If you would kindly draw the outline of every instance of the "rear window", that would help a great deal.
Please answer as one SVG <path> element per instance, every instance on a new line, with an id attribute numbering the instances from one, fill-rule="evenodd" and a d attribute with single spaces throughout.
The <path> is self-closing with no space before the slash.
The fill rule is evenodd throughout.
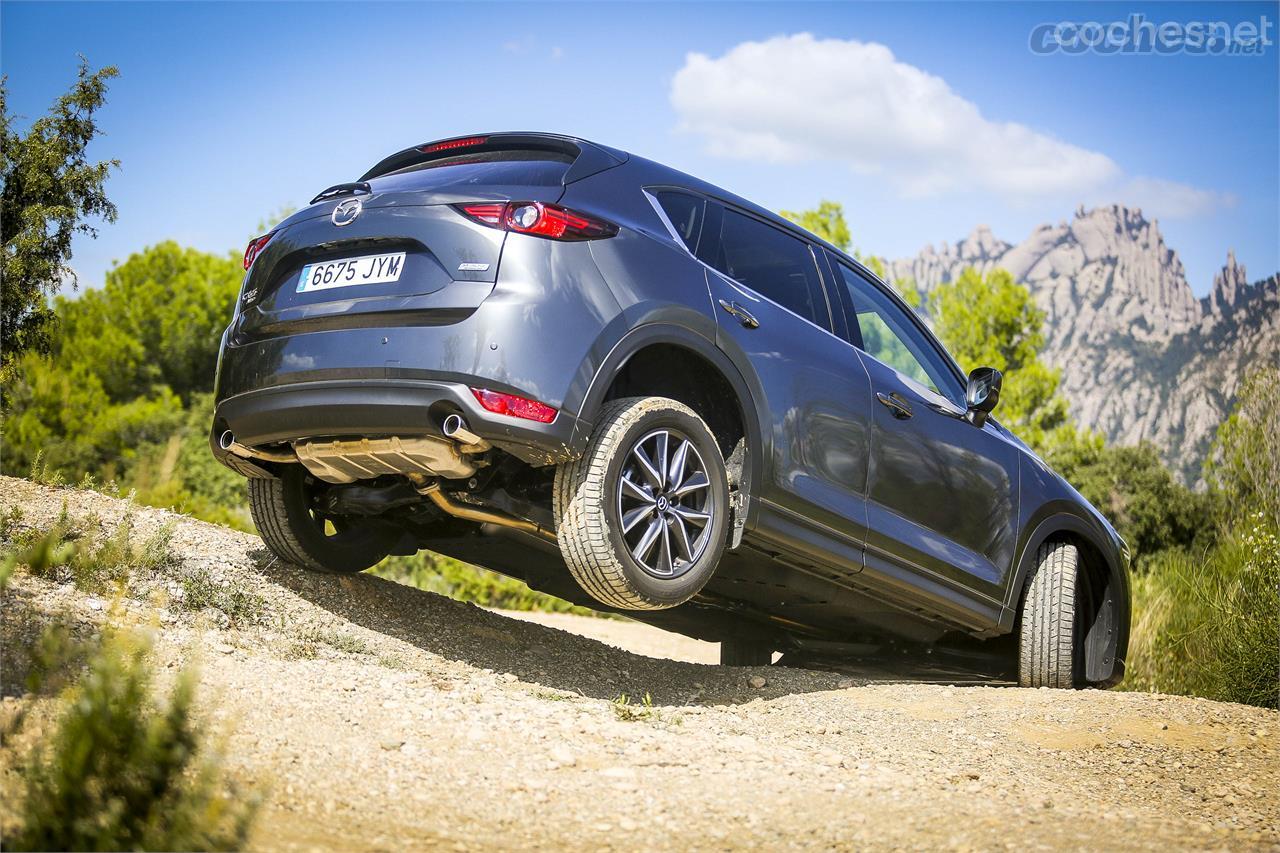
<path id="1" fill-rule="evenodd" d="M 731 210 L 725 209 L 720 243 L 713 267 L 783 307 L 824 328 L 828 327 L 817 267 L 808 245 L 776 228 Z"/>
<path id="2" fill-rule="evenodd" d="M 672 226 L 681 240 L 691 252 L 696 251 L 705 208 L 705 203 L 703 199 L 689 194 L 675 191 L 659 191 L 655 195 Z"/>
<path id="3" fill-rule="evenodd" d="M 414 164 L 377 178 L 378 188 L 383 191 L 393 191 L 401 187 L 415 189 L 494 185 L 559 186 L 575 158 L 558 152 L 535 150 L 498 150 L 458 155 Z"/>

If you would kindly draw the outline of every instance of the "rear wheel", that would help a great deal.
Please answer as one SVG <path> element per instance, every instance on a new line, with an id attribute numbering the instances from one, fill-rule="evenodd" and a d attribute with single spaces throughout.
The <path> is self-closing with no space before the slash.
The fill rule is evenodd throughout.
<path id="1" fill-rule="evenodd" d="M 1022 609 L 1019 657 L 1019 684 L 1025 687 L 1073 688 L 1077 686 L 1082 650 L 1077 629 L 1077 585 L 1079 578 L 1079 553 L 1075 546 L 1063 541 L 1042 544 L 1037 554 L 1037 564 L 1027 587 Z"/>
<path id="2" fill-rule="evenodd" d="M 401 536 L 394 528 L 374 520 L 327 516 L 317 510 L 315 499 L 322 485 L 299 465 L 290 466 L 277 480 L 252 478 L 248 481 L 252 517 L 262 539 L 272 553 L 281 560 L 315 571 L 334 573 L 355 573 L 373 566 L 388 555 Z"/>
<path id="3" fill-rule="evenodd" d="M 714 572 L 724 548 L 728 518 L 728 488 L 724 463 L 716 440 L 704 422 L 684 404 L 664 397 L 620 399 L 605 405 L 583 457 L 560 466 L 555 477 L 554 506 L 561 554 L 576 580 L 587 593 L 605 605 L 630 610 L 664 609 L 684 603 L 701 590 Z"/>

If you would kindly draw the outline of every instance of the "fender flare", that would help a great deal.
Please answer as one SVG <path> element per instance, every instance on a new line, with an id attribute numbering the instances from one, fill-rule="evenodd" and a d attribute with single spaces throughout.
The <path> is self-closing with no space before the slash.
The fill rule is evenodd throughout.
<path id="1" fill-rule="evenodd" d="M 1095 639 L 1090 637 L 1086 676 L 1088 681 L 1099 686 L 1110 686 L 1120 681 L 1123 675 L 1129 637 L 1131 606 L 1127 567 L 1117 559 L 1114 546 L 1100 536 L 1096 525 L 1077 514 L 1059 511 L 1041 520 L 1026 539 L 1007 591 L 999 626 L 1002 633 L 1012 631 L 1018 616 L 1024 590 L 1040 546 L 1053 537 L 1065 533 L 1083 539 L 1104 561 L 1108 579 L 1106 588 L 1110 610 L 1104 616 L 1114 631 L 1103 647 L 1094 649 Z"/>
<path id="2" fill-rule="evenodd" d="M 743 369 L 711 340 L 685 327 L 663 323 L 648 323 L 633 328 L 622 336 L 610 349 L 589 383 L 578 408 L 579 424 L 569 444 L 577 454 L 583 451 L 612 381 L 632 357 L 646 347 L 663 344 L 681 347 L 704 359 L 724 377 L 734 391 L 742 417 L 747 447 L 741 489 L 747 504 L 747 526 L 753 526 L 758 512 L 758 501 L 749 499 L 757 493 L 762 480 L 765 460 L 770 456 L 771 448 L 767 446 L 769 431 L 761 428 L 768 418 L 762 410 L 763 393 L 754 393 L 746 375 L 760 384 L 748 366 L 745 377 Z"/>

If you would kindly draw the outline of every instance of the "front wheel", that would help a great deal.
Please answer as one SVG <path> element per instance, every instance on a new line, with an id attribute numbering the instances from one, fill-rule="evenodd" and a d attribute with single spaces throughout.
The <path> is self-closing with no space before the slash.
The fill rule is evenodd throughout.
<path id="1" fill-rule="evenodd" d="M 1042 544 L 1037 554 L 1037 564 L 1027 586 L 1021 614 L 1019 661 L 1019 684 L 1024 687 L 1072 688 L 1078 685 L 1082 650 L 1077 624 L 1077 584 L 1079 577 L 1079 553 L 1076 546 L 1061 541 Z"/>
<path id="2" fill-rule="evenodd" d="M 249 485 L 251 514 L 259 534 L 270 551 L 281 560 L 315 571 L 333 573 L 353 573 L 362 571 L 378 563 L 390 553 L 400 537 L 394 529 L 374 520 L 327 516 L 317 510 L 315 500 L 322 486 L 300 465 L 288 466 L 278 479 L 250 478 Z"/>
<path id="3" fill-rule="evenodd" d="M 583 590 L 605 605 L 628 610 L 652 610 L 679 606 L 699 592 L 713 574 L 724 549 L 728 519 L 728 487 L 724 462 L 715 438 L 701 418 L 685 405 L 665 397 L 616 399 L 605 406 L 582 458 L 560 466 L 555 477 L 554 505 L 560 549 L 567 566 Z"/>

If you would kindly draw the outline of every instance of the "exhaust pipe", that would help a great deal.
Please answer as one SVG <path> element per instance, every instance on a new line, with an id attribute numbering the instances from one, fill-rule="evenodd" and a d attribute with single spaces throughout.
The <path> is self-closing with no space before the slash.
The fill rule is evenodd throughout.
<path id="1" fill-rule="evenodd" d="M 457 441 L 465 447 L 464 452 L 471 453 L 479 453 L 492 448 L 489 442 L 468 429 L 465 421 L 459 414 L 451 414 L 445 418 L 442 424 L 442 432 L 448 438 Z"/>
<path id="2" fill-rule="evenodd" d="M 282 463 L 295 463 L 299 460 L 293 451 L 278 451 L 252 448 L 236 441 L 234 435 L 230 430 L 226 430 L 219 436 L 219 445 L 222 450 L 243 458 Z"/>
<path id="3" fill-rule="evenodd" d="M 497 511 L 456 502 L 443 493 L 438 482 L 433 482 L 417 488 L 418 492 L 428 498 L 440 509 L 451 516 L 465 520 L 489 523 L 522 531 L 538 537 L 552 544 L 557 544 L 557 539 L 554 533 L 530 521 L 522 519 Z"/>

